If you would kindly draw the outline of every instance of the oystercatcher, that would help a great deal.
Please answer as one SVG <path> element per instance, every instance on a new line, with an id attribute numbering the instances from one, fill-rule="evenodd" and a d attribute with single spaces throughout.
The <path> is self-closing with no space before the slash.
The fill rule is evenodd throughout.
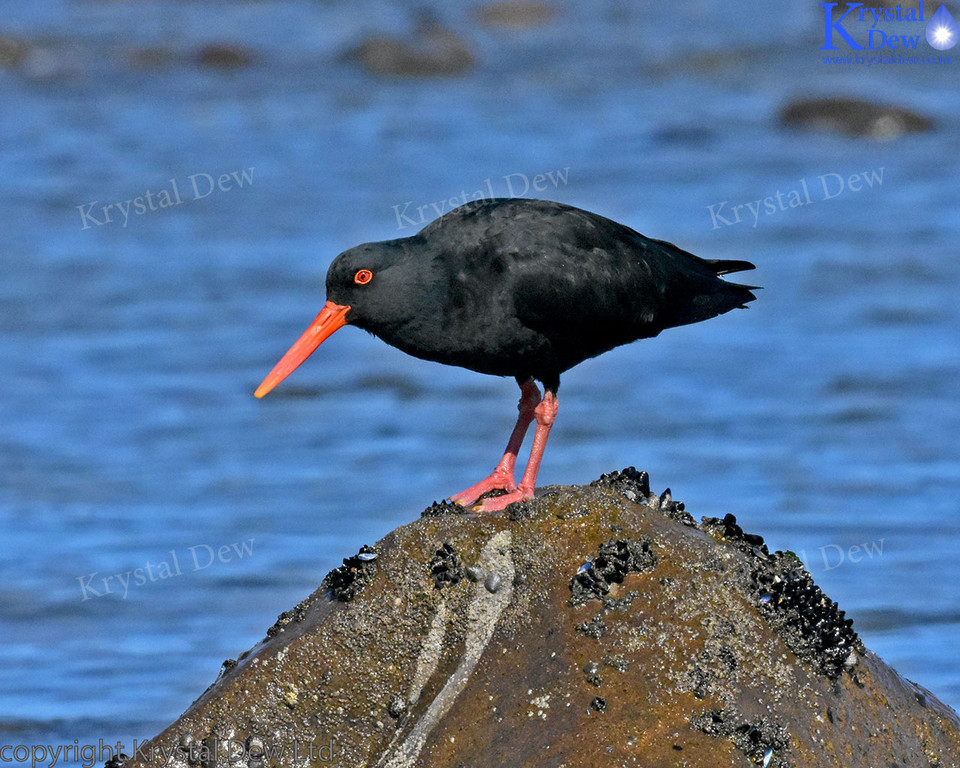
<path id="1" fill-rule="evenodd" d="M 476 505 L 482 511 L 497 511 L 516 501 L 531 498 L 547 439 L 558 410 L 557 393 L 561 372 L 617 346 L 657 335 L 663 330 L 712 318 L 754 300 L 753 287 L 726 282 L 719 275 L 755 268 L 747 261 L 701 259 L 667 242 L 648 238 L 628 227 L 590 212 L 554 202 L 529 199 L 485 199 L 456 208 L 411 237 L 360 245 L 343 252 L 331 264 L 326 279 L 327 301 L 319 315 L 255 391 L 261 398 L 292 372 L 330 335 L 348 323 L 364 329 L 413 356 L 493 375 L 515 377 L 520 387 L 519 415 L 502 459 L 488 478 L 449 498 L 459 504 L 472 505 L 490 491 L 503 490 L 505 494 L 485 498 Z M 515 462 L 526 432 L 535 419 L 536 428 L 529 461 L 518 485 L 514 478 Z M 542 396 L 535 380 L 545 387 Z"/>

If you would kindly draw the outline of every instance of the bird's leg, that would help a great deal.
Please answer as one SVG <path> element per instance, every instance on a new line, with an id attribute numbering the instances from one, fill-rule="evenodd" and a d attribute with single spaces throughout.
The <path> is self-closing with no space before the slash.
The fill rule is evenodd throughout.
<path id="1" fill-rule="evenodd" d="M 470 504 L 489 491 L 501 489 L 509 492 L 516 488 L 514 473 L 518 453 L 530 424 L 535 419 L 535 410 L 541 401 L 541 394 L 533 379 L 528 379 L 520 385 L 521 395 L 518 405 L 519 415 L 503 456 L 495 469 L 490 476 L 467 489 L 450 497 L 453 502 L 463 504 Z"/>
<path id="2" fill-rule="evenodd" d="M 485 499 L 479 506 L 479 511 L 485 512 L 502 510 L 511 503 L 533 498 L 536 480 L 548 437 L 558 411 L 558 401 L 554 392 L 546 390 L 542 400 L 534 410 L 537 425 L 529 459 L 520 484 L 512 491 L 504 495 Z"/>

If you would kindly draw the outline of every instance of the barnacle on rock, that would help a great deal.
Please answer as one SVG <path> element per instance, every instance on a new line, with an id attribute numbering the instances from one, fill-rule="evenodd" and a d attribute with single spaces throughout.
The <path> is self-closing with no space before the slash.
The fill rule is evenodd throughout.
<path id="1" fill-rule="evenodd" d="M 751 587 L 762 615 L 770 621 L 773 628 L 797 657 L 813 664 L 825 675 L 834 678 L 855 665 L 858 654 L 864 651 L 863 645 L 843 611 L 820 590 L 794 553 L 778 551 L 770 554 L 761 536 L 746 534 L 731 513 L 722 518 L 703 518 L 702 527 L 715 538 L 728 542 L 753 558 L 754 568 L 751 574 Z"/>
<path id="2" fill-rule="evenodd" d="M 447 585 L 455 585 L 464 577 L 465 573 L 455 549 L 451 543 L 446 542 L 437 550 L 429 565 L 430 571 L 437 589 L 440 589 Z"/>
<path id="3" fill-rule="evenodd" d="M 364 545 L 356 555 L 344 559 L 342 565 L 328 573 L 320 586 L 329 590 L 332 597 L 340 602 L 347 602 L 353 599 L 363 588 L 368 583 L 376 568 L 374 561 L 361 556 L 376 553 L 372 547 Z"/>
<path id="4" fill-rule="evenodd" d="M 310 598 L 306 598 L 294 607 L 280 614 L 275 624 L 267 630 L 266 637 L 271 638 L 285 630 L 288 625 L 299 622 L 305 618 Z"/>
<path id="5" fill-rule="evenodd" d="M 706 734 L 731 740 L 740 752 L 760 764 L 772 748 L 774 754 L 783 755 L 789 748 L 789 735 L 780 724 L 763 719 L 753 722 L 748 722 L 734 710 L 711 710 L 695 718 L 690 722 L 694 727 Z M 781 762 L 777 765 L 792 765 L 792 763 Z"/>
<path id="6" fill-rule="evenodd" d="M 580 568 L 570 582 L 571 596 L 567 602 L 572 606 L 581 605 L 592 599 L 603 599 L 609 592 L 611 583 L 622 583 L 627 573 L 651 570 L 656 564 L 656 557 L 648 540 L 613 539 L 600 546 L 596 559 Z"/>
<path id="7" fill-rule="evenodd" d="M 440 502 L 434 501 L 431 506 L 423 510 L 420 517 L 439 517 L 451 515 L 468 515 L 472 512 L 465 506 L 445 500 Z"/>
<path id="8" fill-rule="evenodd" d="M 829 677 L 834 678 L 855 665 L 858 655 L 864 651 L 863 644 L 854 629 L 852 619 L 848 619 L 836 603 L 822 592 L 810 575 L 794 557 L 779 551 L 772 555 L 771 563 L 764 563 L 752 573 L 753 588 L 758 597 L 762 615 L 770 620 L 773 627 L 797 656 L 814 664 Z"/>
<path id="9" fill-rule="evenodd" d="M 598 639 L 604 635 L 609 629 L 607 625 L 602 620 L 601 616 L 597 615 L 589 622 L 584 622 L 576 627 L 576 631 L 580 632 L 586 636 L 594 639 Z"/>
<path id="10" fill-rule="evenodd" d="M 591 487 L 608 487 L 631 501 L 638 503 L 645 503 L 654 508 L 658 509 L 671 518 L 688 526 L 696 526 L 696 522 L 690 514 L 686 511 L 682 502 L 674 501 L 670 489 L 666 489 L 661 495 L 651 494 L 649 474 L 645 471 L 638 471 L 635 467 L 631 466 L 622 470 L 604 474 L 597 480 L 591 483 Z"/>
<path id="11" fill-rule="evenodd" d="M 608 487 L 632 501 L 643 501 L 650 495 L 649 474 L 645 471 L 638 471 L 635 467 L 631 466 L 622 470 L 609 473 L 602 474 L 600 478 L 589 484 L 593 487 Z"/>
<path id="12" fill-rule="evenodd" d="M 713 517 L 703 517 L 702 522 L 702 529 L 715 538 L 733 543 L 739 549 L 747 554 L 769 557 L 769 553 L 762 536 L 744 532 L 741 526 L 737 524 L 736 517 L 728 513 L 721 519 Z"/>

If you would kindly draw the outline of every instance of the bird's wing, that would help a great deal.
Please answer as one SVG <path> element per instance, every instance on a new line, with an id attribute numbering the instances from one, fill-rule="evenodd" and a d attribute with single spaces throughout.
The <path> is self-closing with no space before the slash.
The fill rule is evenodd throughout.
<path id="1" fill-rule="evenodd" d="M 574 231 L 540 251 L 539 258 L 517 261 L 514 288 L 514 300 L 518 317 L 527 325 L 549 336 L 574 337 L 583 348 L 597 347 L 599 351 L 640 338 L 655 336 L 663 329 L 707 319 L 742 305 L 754 297 L 746 288 L 722 280 L 717 276 L 723 266 L 709 263 L 667 242 L 649 239 L 618 224 L 615 228 L 605 226 L 594 232 Z M 746 268 L 747 262 L 741 262 L 735 267 Z"/>

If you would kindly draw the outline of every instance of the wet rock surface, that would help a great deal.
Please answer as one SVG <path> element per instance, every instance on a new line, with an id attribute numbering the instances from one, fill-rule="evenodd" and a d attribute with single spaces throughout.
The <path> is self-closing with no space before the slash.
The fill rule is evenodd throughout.
<path id="1" fill-rule="evenodd" d="M 537 500 L 496 515 L 431 514 L 399 528 L 332 571 L 315 593 L 282 616 L 259 645 L 223 666 L 220 676 L 180 719 L 141 748 L 125 766 L 404 766 L 441 767 L 624 766 L 710 768 L 761 766 L 875 766 L 909 768 L 960 768 L 960 721 L 954 712 L 866 651 L 848 618 L 821 592 L 791 553 L 769 552 L 761 537 L 745 533 L 732 515 L 696 522 L 669 493 L 651 493 L 648 475 L 628 467 L 588 486 L 543 489 Z"/>

